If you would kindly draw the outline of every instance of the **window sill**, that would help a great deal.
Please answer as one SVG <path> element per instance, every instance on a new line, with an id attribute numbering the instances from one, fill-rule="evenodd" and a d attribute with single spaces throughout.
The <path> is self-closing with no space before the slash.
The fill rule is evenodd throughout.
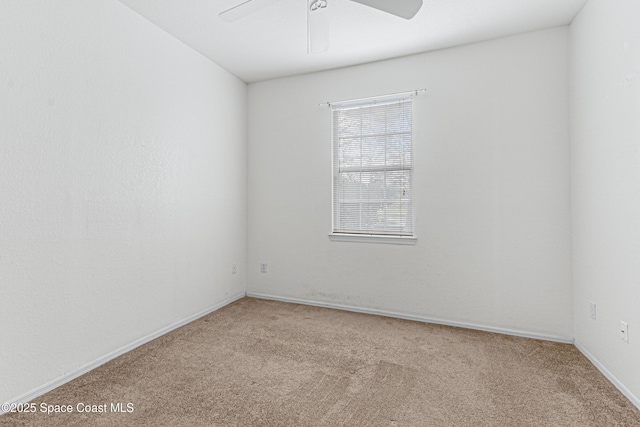
<path id="1" fill-rule="evenodd" d="M 332 233 L 328 235 L 331 241 L 342 242 L 374 243 L 404 245 L 415 245 L 418 237 L 408 236 L 373 235 L 359 234 L 348 234 Z"/>

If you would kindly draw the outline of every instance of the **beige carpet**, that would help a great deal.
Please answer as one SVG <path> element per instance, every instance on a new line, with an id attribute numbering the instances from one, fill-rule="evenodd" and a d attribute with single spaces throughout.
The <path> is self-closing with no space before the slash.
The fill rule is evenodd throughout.
<path id="1" fill-rule="evenodd" d="M 11 414 L 0 416 L 0 425 L 73 426 L 491 426 L 640 426 L 640 412 L 608 382 L 572 345 L 549 342 L 300 305 L 245 298 L 143 346 L 35 400 L 39 412 L 41 403 L 73 405 L 73 414 Z M 77 413 L 77 403 L 106 405 L 107 413 Z M 111 403 L 132 403 L 133 413 L 111 413 Z"/>

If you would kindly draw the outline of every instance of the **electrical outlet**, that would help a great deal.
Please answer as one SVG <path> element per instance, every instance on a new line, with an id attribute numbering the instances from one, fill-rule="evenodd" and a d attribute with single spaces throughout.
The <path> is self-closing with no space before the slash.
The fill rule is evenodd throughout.
<path id="1" fill-rule="evenodd" d="M 263 273 L 267 273 L 268 269 L 267 266 L 268 268 L 267 262 L 261 262 L 260 266 L 262 274 Z"/>
<path id="2" fill-rule="evenodd" d="M 628 329 L 628 325 L 626 322 L 622 321 L 620 322 L 621 338 L 622 340 L 628 343 L 629 341 Z"/>
<path id="3" fill-rule="evenodd" d="M 237 266 L 234 262 L 234 264 L 232 264 L 232 274 L 236 274 L 237 272 Z"/>
<path id="4" fill-rule="evenodd" d="M 592 302 L 590 304 L 590 316 L 592 320 L 596 320 L 596 304 Z"/>

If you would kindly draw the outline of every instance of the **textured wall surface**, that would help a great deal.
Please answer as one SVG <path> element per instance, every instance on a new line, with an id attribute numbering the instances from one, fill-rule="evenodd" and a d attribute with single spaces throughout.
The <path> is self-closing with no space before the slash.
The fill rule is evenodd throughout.
<path id="1" fill-rule="evenodd" d="M 246 85 L 115 0 L 26 1 L 3 0 L 0 24 L 0 402 L 13 399 L 140 338 L 205 309 L 245 289 L 246 216 Z M 239 265 L 239 274 L 231 275 L 232 262 Z"/>
<path id="2" fill-rule="evenodd" d="M 361 66 L 251 84 L 249 88 L 249 157 L 248 292 L 360 307 L 534 333 L 570 340 L 573 336 L 570 237 L 568 82 L 568 27 L 559 28 Z M 415 153 L 415 224 L 418 240 L 415 246 L 330 242 L 328 237 L 331 227 L 331 158 L 330 109 L 318 107 L 318 103 L 372 96 L 425 88 L 429 94 L 416 98 L 414 107 Z M 259 273 L 262 261 L 268 262 L 268 273 Z"/>
<path id="3" fill-rule="evenodd" d="M 635 404 L 640 407 L 640 120 L 640 4 L 635 0 L 608 1 L 604 0 L 591 0 L 571 25 L 571 114 L 573 261 L 575 304 L 575 339 L 635 396 Z M 620 320 L 629 324 L 629 343 L 621 340 Z M 590 303 L 596 303 L 596 321 L 590 318 Z"/>

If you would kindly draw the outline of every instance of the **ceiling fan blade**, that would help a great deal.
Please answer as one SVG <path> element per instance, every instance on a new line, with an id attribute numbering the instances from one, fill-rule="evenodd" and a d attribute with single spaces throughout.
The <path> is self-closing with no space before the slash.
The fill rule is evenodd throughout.
<path id="1" fill-rule="evenodd" d="M 423 2 L 422 0 L 350 0 L 358 3 L 383 11 L 402 18 L 409 19 L 414 17 L 422 6 Z"/>
<path id="2" fill-rule="evenodd" d="M 219 13 L 219 17 L 223 20 L 227 22 L 233 22 L 243 18 L 274 3 L 275 3 L 281 0 L 246 0 L 231 8 L 223 11 Z"/>
<path id="3" fill-rule="evenodd" d="M 327 8 L 327 0 L 308 0 L 307 14 L 308 40 L 308 53 L 321 53 L 326 51 L 329 49 L 330 41 L 330 32 Z"/>

